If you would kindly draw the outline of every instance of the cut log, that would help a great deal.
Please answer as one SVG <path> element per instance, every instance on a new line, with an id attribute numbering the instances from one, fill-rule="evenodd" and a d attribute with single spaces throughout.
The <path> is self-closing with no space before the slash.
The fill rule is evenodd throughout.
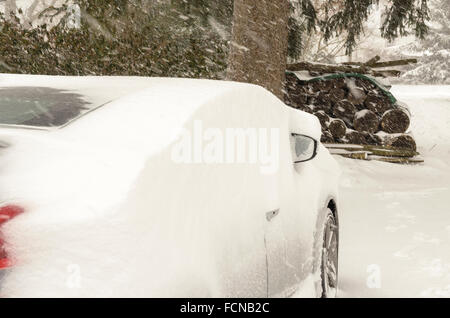
<path id="1" fill-rule="evenodd" d="M 286 104 L 303 111 L 316 115 L 320 122 L 322 130 L 321 141 L 329 145 L 334 144 L 366 147 L 372 147 L 373 151 L 368 152 L 372 156 L 390 157 L 409 156 L 415 153 L 416 145 L 414 139 L 407 134 L 403 135 L 410 125 L 410 117 L 408 109 L 399 103 L 393 104 L 388 96 L 379 88 L 368 80 L 359 77 L 349 78 L 335 78 L 322 81 L 303 82 L 295 76 L 286 76 Z M 388 134 L 376 133 L 381 129 Z"/>
<path id="2" fill-rule="evenodd" d="M 334 88 L 335 88 L 336 85 L 334 81 L 326 80 L 327 81 L 321 81 L 325 84 L 324 85 L 322 90 L 325 92 L 328 92 Z"/>
<path id="3" fill-rule="evenodd" d="M 363 88 L 356 87 L 352 87 L 349 92 L 347 96 L 347 100 L 349 100 L 352 104 L 357 105 L 364 104 L 365 100 L 367 96 Z"/>
<path id="4" fill-rule="evenodd" d="M 342 100 L 342 101 L 336 103 L 333 108 L 333 112 L 334 116 L 341 119 L 345 122 L 348 127 L 353 127 L 353 123 L 354 117 L 357 111 L 356 107 L 353 104 L 346 100 Z"/>
<path id="5" fill-rule="evenodd" d="M 346 78 L 338 78 L 331 80 L 332 81 L 329 81 L 333 83 L 333 87 L 335 88 L 342 89 L 347 87 L 347 85 L 345 79 Z"/>
<path id="6" fill-rule="evenodd" d="M 324 131 L 322 132 L 321 141 L 323 143 L 334 143 L 334 139 L 332 135 L 329 131 Z"/>
<path id="7" fill-rule="evenodd" d="M 307 102 L 307 95 L 304 86 L 300 84 L 300 82 L 296 76 L 292 74 L 286 74 L 285 91 L 286 89 L 285 98 L 285 103 L 290 106 L 299 109 L 303 107 Z"/>
<path id="8" fill-rule="evenodd" d="M 365 138 L 364 134 L 357 131 L 352 130 L 348 130 L 345 136 L 345 139 L 351 144 L 363 145 L 367 144 L 366 138 Z"/>
<path id="9" fill-rule="evenodd" d="M 307 104 L 307 100 L 308 96 L 304 94 L 300 94 L 295 93 L 289 95 L 290 104 L 291 103 L 295 108 L 299 108 Z"/>
<path id="10" fill-rule="evenodd" d="M 328 81 L 326 80 L 324 81 L 320 80 L 318 81 L 314 81 L 308 84 L 308 85 L 313 91 L 318 92 L 318 91 L 322 92 L 326 92 L 330 91 L 333 87 L 333 85 L 332 81 Z"/>
<path id="11" fill-rule="evenodd" d="M 322 131 L 324 131 L 328 129 L 328 127 L 330 119 L 328 115 L 323 111 L 319 111 L 314 113 L 314 115 L 319 119 L 322 129 Z"/>
<path id="12" fill-rule="evenodd" d="M 392 136 L 386 137 L 385 141 L 385 145 L 391 147 L 395 148 L 402 149 L 410 150 L 415 152 L 417 149 L 416 143 L 415 141 L 410 135 L 406 134 L 402 134 L 397 136 Z"/>
<path id="13" fill-rule="evenodd" d="M 345 99 L 345 90 L 344 90 L 340 88 L 335 88 L 329 91 L 329 97 L 332 103 L 335 104 Z"/>
<path id="14" fill-rule="evenodd" d="M 317 111 L 323 111 L 326 113 L 331 113 L 332 106 L 332 102 L 328 94 L 322 94 L 322 92 L 319 96 L 315 97 L 311 97 L 307 100 L 309 105 L 313 105 L 314 110 Z"/>
<path id="15" fill-rule="evenodd" d="M 365 107 L 369 110 L 375 113 L 380 116 L 381 116 L 387 111 L 394 108 L 394 107 L 386 96 L 381 94 L 378 94 L 373 91 L 371 91 L 367 96 L 367 97 L 364 103 Z"/>
<path id="16" fill-rule="evenodd" d="M 410 117 L 407 111 L 401 107 L 397 107 L 394 109 L 392 109 L 383 114 L 381 121 L 381 126 L 382 130 L 388 133 L 402 133 L 406 132 L 409 127 L 410 123 Z"/>
<path id="17" fill-rule="evenodd" d="M 383 139 L 377 135 L 376 134 L 366 133 L 364 134 L 367 144 L 370 145 L 381 146 L 383 143 Z"/>
<path id="18" fill-rule="evenodd" d="M 343 120 L 339 119 L 331 119 L 331 120 L 328 127 L 329 131 L 334 138 L 336 139 L 340 139 L 344 137 L 347 129 L 345 124 Z"/>
<path id="19" fill-rule="evenodd" d="M 371 91 L 377 88 L 374 84 L 367 80 L 360 78 L 356 78 L 355 81 L 356 86 L 361 88 L 365 90 L 363 91 L 367 94 Z"/>
<path id="20" fill-rule="evenodd" d="M 362 132 L 374 133 L 378 131 L 379 125 L 379 118 L 375 113 L 371 111 L 366 109 L 367 110 L 362 110 L 356 113 L 354 117 L 353 124 L 354 127 L 357 131 Z"/>

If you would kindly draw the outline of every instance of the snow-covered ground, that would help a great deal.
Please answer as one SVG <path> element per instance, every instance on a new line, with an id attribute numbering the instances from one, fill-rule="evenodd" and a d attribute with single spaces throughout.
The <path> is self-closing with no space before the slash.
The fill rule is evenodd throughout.
<path id="1" fill-rule="evenodd" d="M 343 170 L 340 191 L 341 248 L 340 253 L 340 297 L 450 297 L 450 86 L 394 86 L 392 91 L 395 96 L 409 105 L 412 113 L 412 129 L 420 151 L 426 162 L 422 165 L 409 166 L 377 162 L 369 162 L 338 158 Z"/>

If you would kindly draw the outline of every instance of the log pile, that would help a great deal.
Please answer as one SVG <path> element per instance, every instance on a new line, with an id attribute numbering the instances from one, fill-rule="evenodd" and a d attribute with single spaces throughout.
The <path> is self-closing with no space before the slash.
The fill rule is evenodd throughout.
<path id="1" fill-rule="evenodd" d="M 400 65 L 415 62 L 411 60 L 384 62 L 379 62 L 379 56 L 365 63 L 359 63 L 336 65 L 331 65 L 304 63 L 289 65 L 289 70 L 286 75 L 286 90 L 285 101 L 287 105 L 313 114 L 317 116 L 322 127 L 322 142 L 328 144 L 346 144 L 367 145 L 412 151 L 416 152 L 416 144 L 414 139 L 408 131 L 410 124 L 410 113 L 406 106 L 399 103 L 386 88 L 373 80 L 372 76 L 391 76 L 398 73 L 392 70 L 376 71 L 372 68 Z M 305 79 L 290 71 L 300 71 L 308 71 L 310 77 Z"/>

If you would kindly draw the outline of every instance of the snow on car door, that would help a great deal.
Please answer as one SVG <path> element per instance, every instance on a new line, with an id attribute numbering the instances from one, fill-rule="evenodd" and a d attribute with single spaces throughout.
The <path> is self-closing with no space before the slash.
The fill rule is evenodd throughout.
<path id="1" fill-rule="evenodd" d="M 281 142 L 280 147 L 280 167 L 276 179 L 273 180 L 271 189 L 267 189 L 266 193 L 270 193 L 277 198 L 276 200 L 277 204 L 276 208 L 266 211 L 266 217 L 265 242 L 267 257 L 268 279 L 268 297 L 280 297 L 288 295 L 295 273 L 288 261 L 289 231 L 289 224 L 296 221 L 291 218 L 290 208 L 294 190 L 292 186 L 294 182 L 292 175 L 292 160 L 290 154 L 290 146 L 286 139 L 286 142 Z"/>
<path id="2" fill-rule="evenodd" d="M 282 296 L 288 296 L 294 293 L 298 287 L 311 271 L 312 254 L 315 207 L 314 203 L 317 199 L 318 180 L 314 179 L 313 168 L 309 162 L 294 163 L 291 154 L 290 136 L 280 145 L 281 157 L 277 190 L 278 209 L 269 212 L 266 216 L 268 221 L 265 235 L 268 269 L 268 295 L 273 297 Z"/>
<path id="3" fill-rule="evenodd" d="M 268 289 L 268 297 L 280 297 L 285 295 L 285 291 L 289 285 L 289 275 L 286 275 L 287 266 L 286 265 L 286 238 L 283 229 L 283 221 L 280 215 L 281 209 L 266 212 L 267 226 L 265 233 L 265 244 L 267 256 Z"/>

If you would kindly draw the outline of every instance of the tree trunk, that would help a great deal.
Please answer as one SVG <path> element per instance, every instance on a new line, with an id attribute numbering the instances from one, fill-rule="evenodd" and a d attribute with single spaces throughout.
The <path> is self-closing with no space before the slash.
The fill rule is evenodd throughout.
<path id="1" fill-rule="evenodd" d="M 288 0 L 235 0 L 232 37 L 228 64 L 227 79 L 235 81 L 253 83 L 264 87 L 283 100 L 283 86 L 285 75 L 287 55 L 288 33 L 289 4 Z"/>

